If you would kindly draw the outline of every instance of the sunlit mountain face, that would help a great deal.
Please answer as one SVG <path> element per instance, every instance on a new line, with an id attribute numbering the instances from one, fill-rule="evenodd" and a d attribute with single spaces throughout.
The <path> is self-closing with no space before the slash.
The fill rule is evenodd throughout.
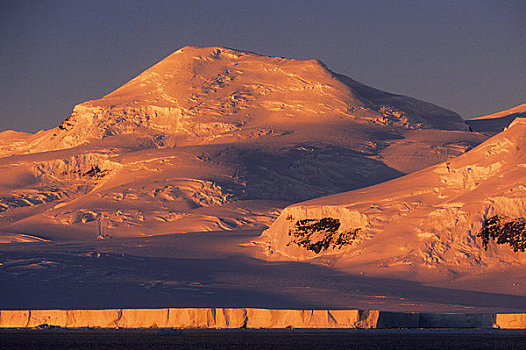
<path id="1" fill-rule="evenodd" d="M 526 260 L 526 211 L 526 161 L 525 152 L 526 118 L 517 118 L 507 129 L 460 156 L 406 176 L 371 187 L 319 198 L 289 206 L 283 210 L 280 216 L 263 236 L 270 256 L 274 254 L 302 260 L 315 259 L 321 257 L 344 269 L 358 270 L 365 266 L 373 266 L 387 273 L 398 270 L 413 274 L 433 275 L 429 272 L 457 273 L 493 271 L 522 266 Z"/>
<path id="2" fill-rule="evenodd" d="M 3 232 L 31 234 L 48 239 L 112 236 L 152 235 L 169 232 L 236 229 L 270 224 L 283 205 L 312 198 L 367 186 L 391 179 L 460 154 L 485 139 L 484 135 L 468 132 L 468 127 L 459 115 L 434 105 L 408 97 L 383 92 L 332 72 L 322 62 L 262 56 L 252 53 L 217 47 L 208 48 L 186 47 L 177 51 L 105 97 L 75 106 L 72 114 L 56 128 L 31 134 L 10 131 L 0 134 L 0 159 L 4 180 L 1 186 L 0 210 L 9 219 L 2 224 Z"/>
<path id="3" fill-rule="evenodd" d="M 221 47 L 183 47 L 104 98 L 78 104 L 60 126 L 32 134 L 13 131 L 0 132 L 0 240 L 2 244 L 0 281 L 9 298 L 0 307 L 36 307 L 29 301 L 38 299 L 40 307 L 156 307 L 177 306 L 298 308 L 302 307 L 367 308 L 464 311 L 498 307 L 498 302 L 487 296 L 473 299 L 473 293 L 498 293 L 509 311 L 517 309 L 516 297 L 522 293 L 508 286 L 518 276 L 525 276 L 520 236 L 524 215 L 524 119 L 518 118 L 505 130 L 480 130 L 466 123 L 458 114 L 417 99 L 380 91 L 333 72 L 320 61 L 269 57 Z M 490 275 L 500 283 L 485 283 Z M 26 297 L 17 295 L 23 283 Z M 121 290 L 134 292 L 122 299 Z M 499 244 L 499 240 L 512 240 L 513 244 Z M 105 288 L 85 289 L 99 284 Z"/>
<path id="4" fill-rule="evenodd" d="M 467 121 L 467 122 L 471 129 L 475 131 L 488 133 L 493 134 L 503 131 L 507 127 L 517 118 L 526 118 L 526 104 L 522 104 L 513 108 L 503 111 L 485 116 L 478 117 Z"/>

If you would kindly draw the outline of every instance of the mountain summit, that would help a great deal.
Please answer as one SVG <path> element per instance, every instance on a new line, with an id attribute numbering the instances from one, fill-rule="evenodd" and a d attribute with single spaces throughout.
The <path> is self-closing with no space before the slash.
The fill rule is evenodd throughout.
<path id="1" fill-rule="evenodd" d="M 33 149 L 52 149 L 72 147 L 97 139 L 115 135 L 129 134 L 142 135 L 162 147 L 190 140 L 205 142 L 224 138 L 236 133 L 246 138 L 252 138 L 271 133 L 290 132 L 300 125 L 342 120 L 393 126 L 408 129 L 422 129 L 467 130 L 467 125 L 458 114 L 428 103 L 404 96 L 384 92 L 359 83 L 345 76 L 334 73 L 318 60 L 301 60 L 266 56 L 220 47 L 183 47 L 116 90 L 100 99 L 85 102 L 76 106 L 71 115 L 58 127 L 36 139 L 32 145 Z"/>

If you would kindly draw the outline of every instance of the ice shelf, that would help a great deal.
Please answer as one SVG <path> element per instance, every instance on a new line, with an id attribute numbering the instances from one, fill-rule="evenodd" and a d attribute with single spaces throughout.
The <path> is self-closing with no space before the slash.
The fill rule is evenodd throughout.
<path id="1" fill-rule="evenodd" d="M 493 328 L 526 329 L 526 313 L 447 314 L 410 312 L 389 312 L 374 310 L 298 310 L 243 308 L 164 308 L 160 309 L 115 309 L 93 310 L 0 310 L 0 328 L 31 328 L 45 325 L 67 328 L 91 327 L 96 328 L 209 328 L 213 329 L 230 328 L 275 328 L 316 328 L 320 329 L 341 328 L 459 328 Z"/>

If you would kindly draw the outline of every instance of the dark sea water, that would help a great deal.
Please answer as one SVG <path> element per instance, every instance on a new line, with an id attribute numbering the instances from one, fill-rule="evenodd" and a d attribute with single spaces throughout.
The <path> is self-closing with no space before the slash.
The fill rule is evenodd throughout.
<path id="1" fill-rule="evenodd" d="M 126 349 L 130 350 L 149 349 L 285 349 L 428 349 L 493 349 L 522 350 L 526 349 L 526 331 L 486 330 L 350 330 L 346 331 L 308 330 L 285 330 L 273 331 L 263 330 L 259 331 L 249 330 L 182 330 L 75 330 L 50 329 L 46 330 L 0 330 L 0 349 L 22 349 L 26 350 L 39 349 Z"/>

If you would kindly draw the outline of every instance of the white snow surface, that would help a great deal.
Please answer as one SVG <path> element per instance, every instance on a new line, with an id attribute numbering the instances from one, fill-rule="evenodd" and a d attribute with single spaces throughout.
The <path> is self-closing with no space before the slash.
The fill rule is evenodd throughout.
<path id="1" fill-rule="evenodd" d="M 430 276 L 435 272 L 446 274 L 479 273 L 486 271 L 502 271 L 511 267 L 522 267 L 526 261 L 526 253 L 513 251 L 511 247 L 490 242 L 487 252 L 483 247 L 481 239 L 475 235 L 481 231 L 484 220 L 495 215 L 512 219 L 526 217 L 526 119 L 518 118 L 507 129 L 461 156 L 400 178 L 371 187 L 315 199 L 289 206 L 263 235 L 262 242 L 267 245 L 268 254 L 280 256 L 290 259 L 323 262 L 347 271 L 354 271 L 362 269 L 382 271 L 387 274 L 398 272 L 406 274 Z M 317 254 L 293 242 L 289 231 L 298 220 L 328 217 L 340 220 L 339 232 L 360 229 L 354 242 L 341 248 L 330 248 Z"/>
<path id="2" fill-rule="evenodd" d="M 520 266 L 524 258 L 504 247 L 491 246 L 486 253 L 474 237 L 484 218 L 492 214 L 523 215 L 524 201 L 519 147 L 521 123 L 517 121 L 508 131 L 473 149 L 489 136 L 471 131 L 458 114 L 412 98 L 383 92 L 334 73 L 319 61 L 270 57 L 219 47 L 206 48 L 184 47 L 107 96 L 75 106 L 73 113 L 59 127 L 32 134 L 9 131 L 0 133 L 0 241 L 0 308 L 226 307 L 361 308 L 389 310 L 474 311 L 526 310 Z M 355 244 L 350 247 L 314 254 L 287 244 L 290 215 L 295 219 L 330 216 L 341 220 L 342 228 L 360 228 Z M 488 285 L 485 280 L 500 267 L 499 284 Z M 313 200 L 282 209 L 288 205 L 319 197 Z M 258 236 L 272 224 L 263 238 Z"/>
<path id="3" fill-rule="evenodd" d="M 433 128 L 452 130 L 466 130 L 467 126 L 459 115 L 434 105 L 408 97 L 387 93 L 361 84 L 347 77 L 333 73 L 322 63 L 316 60 L 299 60 L 265 56 L 219 47 L 184 47 L 101 99 L 85 102 L 76 106 L 70 116 L 58 127 L 28 138 L 26 144 L 13 145 L 9 148 L 3 147 L 5 153 L 30 152 L 67 148 L 115 135 L 129 134 L 140 135 L 156 146 L 163 147 L 189 143 L 222 142 L 230 138 L 243 139 L 260 137 L 264 135 L 279 135 L 293 130 L 294 126 L 332 121 L 354 121 L 384 125 L 393 125 L 410 129 Z M 1 135 L 12 139 L 21 135 Z"/>
<path id="4" fill-rule="evenodd" d="M 526 117 L 526 104 L 522 104 L 513 108 L 488 115 L 479 117 L 473 118 L 467 121 L 468 124 L 472 130 L 479 132 L 484 132 L 488 133 L 493 134 L 497 133 L 503 130 L 507 127 L 517 118 L 522 118 Z"/>
<path id="5" fill-rule="evenodd" d="M 470 120 L 478 120 L 489 119 L 500 118 L 505 117 L 512 114 L 519 114 L 526 113 L 526 104 L 522 104 L 507 110 L 501 111 L 488 115 L 473 118 Z"/>
<path id="6" fill-rule="evenodd" d="M 484 135 L 466 132 L 467 124 L 456 114 L 428 103 L 374 89 L 332 72 L 319 61 L 270 57 L 224 48 L 185 47 L 177 51 L 105 97 L 77 105 L 69 118 L 56 128 L 32 134 L 10 131 L 0 132 L 0 166 L 3 176 L 0 186 L 0 230 L 36 235 L 53 240 L 136 235 L 262 227 L 277 217 L 278 209 L 290 203 L 382 182 L 460 154 L 485 139 Z"/>

